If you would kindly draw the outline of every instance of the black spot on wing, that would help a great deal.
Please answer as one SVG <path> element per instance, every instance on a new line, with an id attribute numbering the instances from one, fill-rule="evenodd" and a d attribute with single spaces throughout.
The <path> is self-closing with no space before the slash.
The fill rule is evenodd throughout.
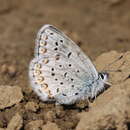
<path id="1" fill-rule="evenodd" d="M 81 71 L 77 70 L 77 74 L 78 73 Z"/>
<path id="2" fill-rule="evenodd" d="M 80 93 L 75 93 L 75 95 L 78 95 Z"/>
<path id="3" fill-rule="evenodd" d="M 69 59 L 72 53 L 70 51 L 67 56 Z"/>
<path id="4" fill-rule="evenodd" d="M 70 67 L 73 65 L 69 64 L 69 68 Z"/>
<path id="5" fill-rule="evenodd" d="M 72 88 L 74 88 L 74 85 L 71 85 Z"/>
<path id="6" fill-rule="evenodd" d="M 55 73 L 51 73 L 52 76 L 55 76 Z"/>
<path id="7" fill-rule="evenodd" d="M 56 89 L 57 93 L 59 92 L 59 88 Z"/>
<path id="8" fill-rule="evenodd" d="M 55 42 L 55 45 L 58 46 L 58 42 Z"/>
<path id="9" fill-rule="evenodd" d="M 52 31 L 50 34 L 51 35 L 53 35 Z"/>
<path id="10" fill-rule="evenodd" d="M 63 85 L 63 82 L 60 82 L 60 85 Z"/>
<path id="11" fill-rule="evenodd" d="M 71 78 L 71 82 L 72 81 L 75 79 Z"/>
<path id="12" fill-rule="evenodd" d="M 61 43 L 63 43 L 63 40 L 60 40 Z"/>
<path id="13" fill-rule="evenodd" d="M 66 77 L 67 73 L 66 71 L 64 74 L 64 77 Z"/>
<path id="14" fill-rule="evenodd" d="M 56 51 L 59 49 L 57 47 L 53 49 Z"/>
<path id="15" fill-rule="evenodd" d="M 59 67 L 62 67 L 62 65 L 59 65 Z"/>
<path id="16" fill-rule="evenodd" d="M 63 93 L 62 95 L 64 96 L 68 96 L 67 95 Z"/>

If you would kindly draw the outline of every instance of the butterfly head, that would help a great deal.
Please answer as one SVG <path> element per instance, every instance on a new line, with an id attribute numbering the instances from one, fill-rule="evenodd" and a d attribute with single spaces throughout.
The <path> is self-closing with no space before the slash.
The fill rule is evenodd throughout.
<path id="1" fill-rule="evenodd" d="M 108 73 L 104 72 L 100 72 L 102 73 L 98 73 L 98 80 L 97 78 L 96 83 L 95 81 L 92 87 L 92 89 L 91 93 L 92 91 L 91 95 L 92 93 L 91 98 L 95 98 L 98 94 L 104 90 L 105 90 L 106 86 L 105 88 L 106 85 L 110 86 L 111 84 L 107 82 L 109 76 Z"/>
<path id="2" fill-rule="evenodd" d="M 100 72 L 102 73 L 98 73 L 99 79 L 103 81 L 102 82 L 106 83 L 107 84 L 106 80 L 107 82 L 109 75 L 109 74 L 105 72 Z"/>

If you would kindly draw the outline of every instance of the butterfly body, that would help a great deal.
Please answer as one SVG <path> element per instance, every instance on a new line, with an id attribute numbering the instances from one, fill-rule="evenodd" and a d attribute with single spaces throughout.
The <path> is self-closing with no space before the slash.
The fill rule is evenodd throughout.
<path id="1" fill-rule="evenodd" d="M 94 66 L 89 59 L 76 44 L 63 33 L 61 32 L 53 26 L 51 25 L 44 25 L 39 31 L 36 38 L 35 47 L 34 58 L 31 62 L 29 68 L 29 75 L 31 83 L 31 85 L 33 89 L 43 101 L 56 101 L 56 103 L 70 105 L 68 104 L 73 104 L 77 101 L 95 97 L 98 93 L 100 91 L 104 88 L 104 84 L 107 79 L 107 75 L 102 73 L 100 74 L 97 72 Z"/>

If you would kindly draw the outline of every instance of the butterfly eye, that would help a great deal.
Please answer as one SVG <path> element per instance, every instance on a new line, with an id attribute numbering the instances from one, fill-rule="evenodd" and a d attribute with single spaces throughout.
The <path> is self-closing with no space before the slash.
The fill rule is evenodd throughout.
<path id="1" fill-rule="evenodd" d="M 101 74 L 101 78 L 104 79 L 104 74 Z"/>
<path id="2" fill-rule="evenodd" d="M 108 79 L 109 75 L 108 73 L 104 72 L 103 73 L 99 73 L 99 74 L 101 78 L 101 79 L 106 80 L 104 79 Z"/>
<path id="3" fill-rule="evenodd" d="M 99 73 L 99 76 L 102 78 L 100 79 L 104 79 L 104 74 L 103 73 Z"/>

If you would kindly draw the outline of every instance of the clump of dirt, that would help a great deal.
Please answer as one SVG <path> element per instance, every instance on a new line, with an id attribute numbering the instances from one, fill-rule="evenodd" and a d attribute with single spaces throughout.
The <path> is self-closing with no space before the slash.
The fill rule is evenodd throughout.
<path id="1" fill-rule="evenodd" d="M 17 104 L 23 99 L 23 95 L 20 87 L 16 86 L 7 86 L 1 85 L 0 88 L 0 109 L 2 109 L 13 106 L 13 105 Z"/>

